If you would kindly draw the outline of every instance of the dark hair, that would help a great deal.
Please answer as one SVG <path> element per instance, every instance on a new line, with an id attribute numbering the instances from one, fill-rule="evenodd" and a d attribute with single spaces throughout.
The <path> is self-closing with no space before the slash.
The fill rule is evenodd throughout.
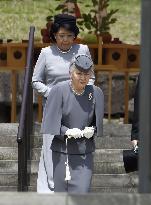
<path id="1" fill-rule="evenodd" d="M 66 14 L 59 14 L 54 17 L 54 22 L 51 27 L 50 32 L 50 37 L 55 43 L 56 41 L 55 36 L 54 34 L 58 32 L 61 29 L 59 28 L 63 28 L 69 31 L 74 33 L 75 37 L 76 38 L 79 33 L 79 29 L 76 24 L 76 18 L 73 16 Z"/>

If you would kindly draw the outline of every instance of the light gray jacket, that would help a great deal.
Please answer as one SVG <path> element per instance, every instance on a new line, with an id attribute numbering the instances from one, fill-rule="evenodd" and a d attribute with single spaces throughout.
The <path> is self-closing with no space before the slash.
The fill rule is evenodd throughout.
<path id="1" fill-rule="evenodd" d="M 58 83 L 69 79 L 69 65 L 74 55 L 79 54 L 85 54 L 90 56 L 90 53 L 87 45 L 79 44 L 74 44 L 68 53 L 63 53 L 59 51 L 56 45 L 49 46 L 42 49 L 36 64 L 35 67 L 32 79 L 32 85 L 35 90 L 40 94 L 46 98 L 47 98 L 52 87 Z M 93 84 L 94 80 L 93 78 L 89 83 Z"/>
<path id="2" fill-rule="evenodd" d="M 65 140 L 64 136 L 67 129 L 78 128 L 82 130 L 87 126 L 96 126 L 96 134 L 99 138 L 103 133 L 103 127 L 104 105 L 104 97 L 102 92 L 100 88 L 93 85 L 87 85 L 84 93 L 82 96 L 78 96 L 74 95 L 69 85 L 69 81 L 59 83 L 53 87 L 48 97 L 44 111 L 41 130 L 42 134 L 48 134 L 55 135 L 51 146 L 53 151 L 66 152 Z M 83 137 L 79 139 L 73 139 L 69 140 L 68 147 L 68 153 L 75 154 L 81 154 L 90 152 L 94 151 L 95 145 L 94 147 L 94 142 L 93 138 L 87 139 Z"/>

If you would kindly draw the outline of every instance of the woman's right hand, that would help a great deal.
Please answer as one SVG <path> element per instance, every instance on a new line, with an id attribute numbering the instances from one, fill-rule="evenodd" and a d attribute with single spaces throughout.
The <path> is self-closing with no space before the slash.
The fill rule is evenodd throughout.
<path id="1" fill-rule="evenodd" d="M 134 147 L 138 144 L 138 140 L 133 140 L 131 141 L 132 143 L 133 148 Z"/>
<path id="2" fill-rule="evenodd" d="M 75 138 L 75 139 L 83 137 L 82 136 L 82 131 L 80 129 L 76 128 L 71 128 L 73 129 L 68 129 L 65 134 L 66 135 L 67 135 L 69 139 L 71 138 Z"/>

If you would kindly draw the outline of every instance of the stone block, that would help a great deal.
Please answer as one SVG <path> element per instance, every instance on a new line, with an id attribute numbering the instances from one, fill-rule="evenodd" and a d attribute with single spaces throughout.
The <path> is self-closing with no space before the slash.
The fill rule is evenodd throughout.
<path id="1" fill-rule="evenodd" d="M 137 205 L 137 198 L 131 194 L 114 193 L 110 194 L 105 194 L 105 193 L 103 194 L 97 194 L 79 195 L 69 195 L 68 198 L 68 204 L 73 205 L 93 205 L 111 205 L 109 204 L 116 205 Z"/>

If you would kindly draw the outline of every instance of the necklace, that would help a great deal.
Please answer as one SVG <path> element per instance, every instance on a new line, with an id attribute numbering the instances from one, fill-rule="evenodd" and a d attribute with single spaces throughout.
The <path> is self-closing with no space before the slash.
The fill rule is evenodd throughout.
<path id="1" fill-rule="evenodd" d="M 70 82 L 70 86 L 73 93 L 78 96 L 82 96 L 84 94 L 85 90 L 84 88 L 83 90 L 81 93 L 77 93 L 74 89 L 71 83 Z"/>
<path id="2" fill-rule="evenodd" d="M 61 50 L 58 46 L 56 46 L 59 51 L 64 54 L 68 53 L 68 51 L 69 53 L 72 48 L 72 46 L 66 51 Z"/>

